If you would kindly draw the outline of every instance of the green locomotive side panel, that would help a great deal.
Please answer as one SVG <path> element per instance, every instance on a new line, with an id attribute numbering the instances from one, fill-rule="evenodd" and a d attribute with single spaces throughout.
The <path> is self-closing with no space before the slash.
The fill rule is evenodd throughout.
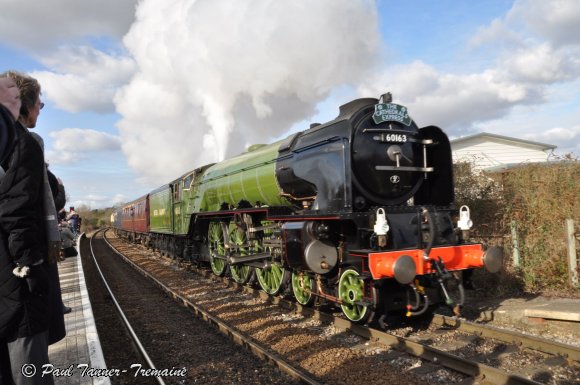
<path id="1" fill-rule="evenodd" d="M 173 230 L 176 235 L 185 235 L 188 231 L 191 218 L 191 214 L 195 212 L 194 207 L 194 196 L 195 176 L 199 174 L 197 170 L 193 170 L 184 175 L 174 182 L 173 183 L 173 220 L 174 226 Z"/>
<path id="2" fill-rule="evenodd" d="M 173 233 L 172 197 L 171 193 L 171 189 L 169 185 L 167 185 L 155 191 L 150 194 L 150 228 L 152 232 L 163 233 Z"/>
<path id="3" fill-rule="evenodd" d="M 218 163 L 208 168 L 195 184 L 194 211 L 218 211 L 222 203 L 226 203 L 236 208 L 240 201 L 247 201 L 252 205 L 287 206 L 291 205 L 284 197 L 276 179 L 276 162 L 280 141 L 269 145 L 259 146 L 252 146 L 249 151 L 230 159 Z"/>
<path id="4" fill-rule="evenodd" d="M 174 234 L 183 234 L 183 225 L 182 204 L 181 195 L 183 191 L 183 180 L 177 180 L 172 184 L 173 200 L 172 204 L 173 224 L 173 230 Z"/>

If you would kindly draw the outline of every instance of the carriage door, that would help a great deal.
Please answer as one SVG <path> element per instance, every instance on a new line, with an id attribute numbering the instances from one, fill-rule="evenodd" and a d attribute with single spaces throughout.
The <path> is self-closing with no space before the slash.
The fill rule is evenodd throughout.
<path id="1" fill-rule="evenodd" d="M 180 181 L 176 181 L 172 186 L 173 196 L 173 224 L 174 234 L 182 234 L 182 224 L 181 201 L 181 190 Z"/>
<path id="2" fill-rule="evenodd" d="M 129 227 L 132 232 L 135 232 L 135 206 L 136 205 L 132 204 L 129 209 L 130 219 L 130 227 Z"/>

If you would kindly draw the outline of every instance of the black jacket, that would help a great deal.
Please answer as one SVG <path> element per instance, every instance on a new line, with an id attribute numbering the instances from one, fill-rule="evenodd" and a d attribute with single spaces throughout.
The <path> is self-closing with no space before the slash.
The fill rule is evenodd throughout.
<path id="1" fill-rule="evenodd" d="M 49 295 L 50 301 L 50 320 L 48 337 L 49 335 L 49 345 L 59 341 L 66 336 L 66 331 L 63 310 L 64 306 L 62 300 L 59 274 L 57 264 L 56 262 L 49 264 L 50 291 Z M 57 178 L 51 171 L 47 169 L 47 175 L 50 187 L 57 211 L 64 207 L 66 201 L 64 189 L 63 185 L 59 183 Z"/>
<path id="2" fill-rule="evenodd" d="M 51 171 L 47 169 L 47 173 L 48 179 L 53 196 L 54 200 L 55 206 L 57 213 L 65 206 L 66 202 L 66 194 L 65 189 L 63 184 L 59 183 L 57 178 Z"/>
<path id="3" fill-rule="evenodd" d="M 30 293 L 25 279 L 16 277 L 12 272 L 16 265 L 31 265 L 45 258 L 47 254 L 47 247 L 43 216 L 43 172 L 45 165 L 41 148 L 22 125 L 15 124 L 16 143 L 7 160 L 6 174 L 0 181 L 0 338 L 10 340 L 24 336 L 33 335 L 48 329 L 48 295 L 38 296 Z M 40 267 L 45 268 L 44 264 Z"/>
<path id="4" fill-rule="evenodd" d="M 2 166 L 5 170 L 7 166 L 5 162 L 12 151 L 13 147 L 15 143 L 15 133 L 14 122 L 11 113 L 4 106 L 0 105 L 0 166 Z"/>

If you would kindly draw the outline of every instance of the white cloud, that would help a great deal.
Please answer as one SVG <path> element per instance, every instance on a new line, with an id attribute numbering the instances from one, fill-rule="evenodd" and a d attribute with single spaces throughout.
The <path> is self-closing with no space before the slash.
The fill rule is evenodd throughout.
<path id="1" fill-rule="evenodd" d="M 79 160 L 86 159 L 96 153 L 104 152 L 119 151 L 121 147 L 120 138 L 116 136 L 103 132 L 91 129 L 70 128 L 66 128 L 58 131 L 53 131 L 49 134 L 52 139 L 52 149 L 47 151 L 47 158 L 51 164 L 64 164 L 78 162 Z"/>
<path id="2" fill-rule="evenodd" d="M 556 50 L 548 43 L 543 43 L 532 47 L 505 54 L 501 62 L 502 71 L 508 76 L 521 81 L 550 84 L 556 82 L 576 79 L 580 74 L 580 51 L 577 51 L 572 54 L 568 51 Z"/>
<path id="3" fill-rule="evenodd" d="M 513 106 L 517 105 L 537 102 L 540 98 L 533 88 L 524 85 L 506 81 L 501 74 L 494 70 L 487 70 L 479 74 L 462 75 L 441 73 L 421 61 L 417 61 L 407 65 L 394 66 L 388 68 L 380 75 L 359 88 L 359 95 L 378 95 L 387 91 L 392 91 L 395 103 L 405 104 L 409 109 L 410 114 L 420 126 L 431 125 L 437 125 L 443 128 L 450 135 L 460 135 L 470 132 L 474 124 L 478 122 L 497 118 L 507 113 Z"/>
<path id="4" fill-rule="evenodd" d="M 134 62 L 124 55 L 120 39 L 128 30 L 134 20 L 135 8 L 139 0 L 87 0 L 83 1 L 71 0 L 45 0 L 41 1 L 25 0 L 4 0 L 0 14 L 0 43 L 29 53 L 49 70 L 31 72 L 42 84 L 45 97 L 54 102 L 55 106 L 69 112 L 93 111 L 99 113 L 114 112 L 113 96 L 119 86 L 127 83 L 134 70 Z"/>
<path id="5" fill-rule="evenodd" d="M 500 44 L 504 46 L 519 46 L 522 38 L 508 27 L 503 20 L 496 19 L 488 26 L 480 27 L 477 33 L 469 39 L 468 44 L 467 44 L 469 48 L 474 49 L 486 44 L 492 43 L 493 44 Z"/>
<path id="6" fill-rule="evenodd" d="M 125 34 L 134 19 L 135 6 L 139 0 L 46 0 L 4 0 L 1 5 L 0 20 L 0 42 L 18 48 L 23 48 L 34 53 L 49 52 L 64 41 L 78 41 L 98 37 L 104 37 L 119 38 Z"/>
<path id="7" fill-rule="evenodd" d="M 81 199 L 72 201 L 68 203 L 68 207 L 69 206 L 75 207 L 76 211 L 92 210 L 98 208 L 109 207 L 117 203 L 121 203 L 121 201 L 117 202 L 113 201 L 110 196 L 105 196 L 88 194 Z"/>
<path id="8" fill-rule="evenodd" d="M 135 64 L 133 60 L 126 56 L 105 53 L 88 46 L 75 47 L 71 46 L 62 47 L 52 54 L 41 59 L 42 61 L 52 71 L 39 71 L 31 73 L 33 77 L 37 78 L 43 87 L 43 95 L 54 103 L 56 107 L 70 112 L 93 111 L 101 113 L 114 112 L 114 105 L 112 100 L 117 89 L 128 82 L 135 70 Z"/>
<path id="9" fill-rule="evenodd" d="M 528 134 L 527 137 L 530 138 L 534 138 L 534 140 L 570 141 L 574 141 L 574 139 L 580 137 L 580 125 L 569 129 L 558 127 L 550 129 L 544 132 L 533 134 Z"/>
<path id="10" fill-rule="evenodd" d="M 580 46 L 580 3 L 576 0 L 552 0 L 548 1 L 526 0 L 517 0 L 505 16 L 494 20 L 487 26 L 480 28 L 477 34 L 470 39 L 469 46 L 474 47 L 484 44 L 518 47 L 524 45 L 532 45 L 540 41 L 547 41 L 556 48 L 564 46 Z"/>
<path id="11" fill-rule="evenodd" d="M 112 199 L 112 205 L 116 205 L 127 202 L 131 199 L 135 199 L 135 197 L 129 197 L 123 194 L 115 194 Z"/>
<path id="12" fill-rule="evenodd" d="M 552 42 L 555 46 L 570 45 L 580 45 L 580 3 L 576 0 L 552 0 L 548 1 L 526 0 L 518 0 L 507 14 L 506 23 L 510 24 L 518 24 L 523 23 L 528 28 L 543 38 Z"/>
<path id="13" fill-rule="evenodd" d="M 557 145 L 561 148 L 578 148 L 578 120 L 571 114 L 564 120 L 514 118 L 519 112 L 544 109 L 546 117 L 555 112 L 545 103 L 555 103 L 554 87 L 578 84 L 580 67 L 580 1 L 516 0 L 511 10 L 481 29 L 469 42 L 472 51 L 492 65 L 472 73 L 449 73 L 420 60 L 403 65 L 377 64 L 386 47 L 382 46 L 375 0 L 334 0 L 280 2 L 275 0 L 220 1 L 196 0 L 44 0 L 4 0 L 0 17 L 0 42 L 32 54 L 47 70 L 32 73 L 43 85 L 43 97 L 60 109 L 72 112 L 120 112 L 119 137 L 98 135 L 90 130 L 53 132 L 53 147 L 46 155 L 53 164 L 70 164 L 102 152 L 122 149 L 136 175 L 143 176 L 152 185 L 165 182 L 188 169 L 238 153 L 251 143 L 267 143 L 282 136 L 291 125 L 314 118 L 318 108 L 330 108 L 335 115 L 343 95 L 333 96 L 336 90 L 357 88 L 362 97 L 376 96 L 392 90 L 396 102 L 409 105 L 411 114 L 420 125 L 438 124 L 453 137 L 484 128 L 495 128 L 495 132 Z M 84 180 L 75 185 L 85 196 L 99 190 L 101 183 Z M 133 200 L 137 177 L 131 175 L 128 186 L 119 187 Z M 102 194 L 96 192 L 89 203 L 95 205 Z M 569 101 L 566 107 L 574 109 L 579 103 Z M 423 48 L 421 42 L 415 48 L 419 56 Z M 444 66 L 445 58 L 433 58 Z M 105 172 L 110 179 L 112 165 Z M 123 45 L 117 40 L 124 35 Z"/>
<path id="14" fill-rule="evenodd" d="M 559 153 L 567 153 L 572 152 L 579 156 L 580 156 L 580 126 L 575 126 L 570 128 L 556 127 L 537 133 L 531 133 L 526 135 L 525 138 L 534 141 L 556 145 L 558 147 Z"/>
<path id="15" fill-rule="evenodd" d="M 150 178 L 171 178 L 188 169 L 238 153 L 249 144 L 268 141 L 284 132 L 294 123 L 314 114 L 316 104 L 327 96 L 333 88 L 343 84 L 356 83 L 366 76 L 376 62 L 380 44 L 375 3 L 369 0 L 326 0 L 314 2 L 245 1 L 226 0 L 218 2 L 189 0 L 145 0 L 139 4 L 135 23 L 123 41 L 137 63 L 138 72 L 115 98 L 118 112 L 124 117 L 118 125 L 123 141 L 123 149 L 132 167 Z"/>
<path id="16" fill-rule="evenodd" d="M 70 128 L 66 128 L 59 131 L 53 131 L 50 135 L 53 139 L 53 148 L 58 151 L 82 151 L 86 152 L 95 151 L 117 151 L 120 147 L 120 141 L 119 137 L 103 132 L 91 129 Z"/>
<path id="17" fill-rule="evenodd" d="M 497 56 L 497 67 L 506 77 L 516 82 L 526 82 L 547 84 L 577 79 L 580 74 L 580 2 L 576 0 L 556 0 L 550 1 L 518 0 L 504 17 L 495 19 L 489 26 L 481 28 L 475 36 L 471 38 L 470 43 L 471 48 L 486 44 L 495 49 Z"/>
<path id="18" fill-rule="evenodd" d="M 495 64 L 479 72 L 467 74 L 444 73 L 418 60 L 407 65 L 388 66 L 384 71 L 359 87 L 359 95 L 379 94 L 391 89 L 396 101 L 407 104 L 413 117 L 422 125 L 432 124 L 439 125 L 451 135 L 455 136 L 473 132 L 480 123 L 506 117 L 515 107 L 529 105 L 541 105 L 549 101 L 551 87 L 558 84 L 576 82 L 580 77 L 580 21 L 580 2 L 574 0 L 545 2 L 522 0 L 516 2 L 510 11 L 503 17 L 493 20 L 490 25 L 482 28 L 469 40 L 468 45 L 472 50 L 478 49 L 495 59 Z M 572 37 L 566 36 L 562 24 L 570 27 L 567 33 L 578 32 Z"/>

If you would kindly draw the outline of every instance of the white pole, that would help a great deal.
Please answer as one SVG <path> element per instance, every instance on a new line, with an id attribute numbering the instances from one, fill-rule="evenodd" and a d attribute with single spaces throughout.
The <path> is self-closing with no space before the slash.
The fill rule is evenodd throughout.
<path id="1" fill-rule="evenodd" d="M 511 224 L 512 243 L 513 249 L 513 264 L 514 268 L 519 268 L 520 262 L 520 258 L 518 240 L 517 230 L 515 221 L 512 221 Z"/>
<path id="2" fill-rule="evenodd" d="M 573 287 L 578 286 L 578 270 L 577 272 L 578 264 L 576 250 L 576 240 L 574 228 L 574 221 L 571 219 L 566 219 L 566 226 L 565 224 L 566 232 L 566 237 L 568 253 L 568 259 L 570 279 L 571 283 Z"/>

